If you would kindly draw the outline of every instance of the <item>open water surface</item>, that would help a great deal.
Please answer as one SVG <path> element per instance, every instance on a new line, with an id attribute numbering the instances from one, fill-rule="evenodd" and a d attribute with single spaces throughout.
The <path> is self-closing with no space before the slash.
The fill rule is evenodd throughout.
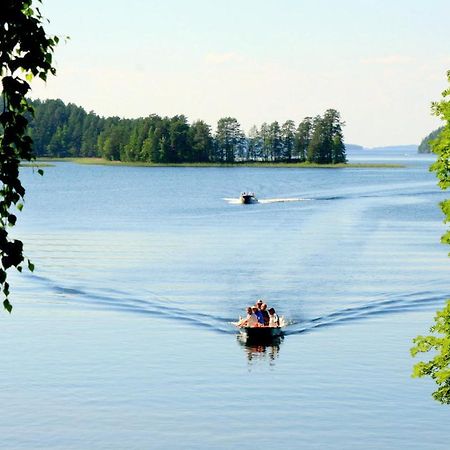
<path id="1" fill-rule="evenodd" d="M 436 309 L 449 297 L 447 248 L 438 242 L 444 228 L 438 204 L 444 197 L 428 167 L 433 158 L 425 156 L 360 151 L 349 155 L 352 161 L 400 162 L 404 169 L 143 168 L 77 165 L 63 162 L 47 169 L 43 178 L 24 168 L 28 198 L 15 233 L 24 240 L 26 252 L 37 266 L 34 274 L 13 275 L 13 315 L 0 314 L 1 357 L 0 374 L 2 417 L 0 424 L 0 449 L 175 449 L 284 448 L 447 449 L 450 436 L 449 409 L 431 400 L 432 382 L 409 378 L 414 361 L 409 355 L 412 337 L 427 332 Z M 243 345 L 230 323 L 260 296 L 289 321 L 283 341 L 269 347 Z M 255 191 L 261 203 L 241 206 L 234 201 L 243 190 Z"/>

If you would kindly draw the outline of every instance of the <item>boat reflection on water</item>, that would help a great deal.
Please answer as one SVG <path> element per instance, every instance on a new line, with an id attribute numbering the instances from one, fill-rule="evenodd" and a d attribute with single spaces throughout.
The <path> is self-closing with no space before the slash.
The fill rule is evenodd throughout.
<path id="1" fill-rule="evenodd" d="M 271 366 L 275 365 L 275 362 L 279 355 L 280 346 L 284 339 L 283 335 L 275 337 L 269 341 L 261 341 L 249 340 L 245 334 L 239 333 L 237 336 L 237 341 L 244 350 L 246 354 L 249 365 L 255 364 L 259 362 L 267 361 Z"/>

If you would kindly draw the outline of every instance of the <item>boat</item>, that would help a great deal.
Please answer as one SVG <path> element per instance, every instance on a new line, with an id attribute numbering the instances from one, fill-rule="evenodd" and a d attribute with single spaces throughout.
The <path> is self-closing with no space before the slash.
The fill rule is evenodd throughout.
<path id="1" fill-rule="evenodd" d="M 281 327 L 270 327 L 266 326 L 264 327 L 244 327 L 240 329 L 240 332 L 245 335 L 247 342 L 251 341 L 252 342 L 271 342 L 280 338 L 284 335 Z"/>
<path id="2" fill-rule="evenodd" d="M 248 204 L 257 203 L 258 201 L 254 193 L 250 192 L 242 192 L 240 196 L 240 202 L 243 204 Z"/>

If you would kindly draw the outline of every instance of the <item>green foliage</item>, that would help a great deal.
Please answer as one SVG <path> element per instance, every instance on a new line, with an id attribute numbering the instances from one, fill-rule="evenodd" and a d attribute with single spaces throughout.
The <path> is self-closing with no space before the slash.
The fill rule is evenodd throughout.
<path id="1" fill-rule="evenodd" d="M 432 151 L 430 146 L 430 142 L 436 138 L 440 133 L 442 131 L 443 127 L 441 127 L 433 131 L 424 138 L 422 140 L 418 148 L 418 153 L 431 153 Z"/>
<path id="2" fill-rule="evenodd" d="M 296 129 L 294 121 L 288 120 L 281 125 L 276 121 L 269 124 L 263 123 L 259 129 L 254 125 L 246 137 L 237 119 L 229 117 L 221 118 L 218 122 L 215 135 L 211 134 L 211 127 L 201 120 L 189 124 L 185 116 L 162 117 L 155 115 L 130 120 L 117 117 L 102 118 L 73 104 L 66 105 L 60 100 L 32 101 L 36 116 L 30 121 L 29 132 L 34 142 L 34 149 L 37 156 L 58 157 L 101 157 L 110 161 L 137 162 L 148 162 L 156 164 L 211 162 L 227 163 L 240 162 L 302 162 L 306 161 L 319 164 L 336 164 L 345 163 L 345 146 L 343 141 L 342 128 L 343 124 L 337 111 L 332 109 L 326 111 L 323 117 L 318 116 L 313 120 L 307 116 Z"/>
<path id="3" fill-rule="evenodd" d="M 414 339 L 415 346 L 410 350 L 413 357 L 420 353 L 425 353 L 431 351 L 435 352 L 434 358 L 427 362 L 420 362 L 415 365 L 413 371 L 413 376 L 416 377 L 430 376 L 436 383 L 440 387 L 433 393 L 433 397 L 441 403 L 450 404 L 450 304 L 450 300 L 444 309 L 436 313 L 435 320 L 435 324 L 430 328 L 430 332 L 438 335 L 419 336 Z"/>
<path id="4" fill-rule="evenodd" d="M 439 335 L 419 336 L 414 339 L 415 346 L 411 350 L 413 357 L 418 353 L 432 351 L 436 353 L 435 357 L 427 362 L 420 362 L 414 366 L 413 375 L 418 377 L 429 376 L 437 383 L 438 389 L 433 393 L 433 397 L 441 403 L 450 404 L 450 299 L 445 308 L 437 313 L 435 319 L 435 325 L 430 328 L 431 333 L 435 333 Z M 432 110 L 434 114 L 442 119 L 445 123 L 437 137 L 430 142 L 431 150 L 437 154 L 437 159 L 430 169 L 436 172 L 441 189 L 446 190 L 450 185 L 450 87 L 442 93 L 443 100 L 432 103 Z M 445 217 L 444 222 L 450 222 L 450 200 L 445 200 L 440 205 Z M 450 244 L 450 229 L 441 238 L 442 243 Z M 450 71 L 447 71 L 447 78 L 450 85 Z"/>
<path id="5" fill-rule="evenodd" d="M 283 153 L 283 145 L 280 126 L 278 122 L 274 120 L 274 122 L 270 124 L 269 129 L 268 146 L 269 144 L 270 157 L 271 161 L 281 161 Z"/>
<path id="6" fill-rule="evenodd" d="M 231 163 L 235 161 L 237 156 L 240 160 L 242 157 L 245 144 L 245 136 L 241 129 L 238 121 L 234 118 L 230 117 L 226 117 L 219 120 L 217 125 L 217 129 L 215 137 L 216 147 L 216 160 L 222 162 Z"/>
<path id="7" fill-rule="evenodd" d="M 189 130 L 189 138 L 191 146 L 192 152 L 191 154 L 192 158 L 191 157 L 192 162 L 207 162 L 212 160 L 213 154 L 213 138 L 212 138 L 210 126 L 200 120 L 193 123 Z"/>
<path id="8" fill-rule="evenodd" d="M 433 151 L 437 156 L 436 162 L 431 166 L 431 170 L 435 171 L 439 182 L 441 189 L 446 190 L 450 185 L 450 87 L 442 93 L 443 100 L 432 103 L 432 110 L 434 114 L 442 119 L 445 123 L 437 137 L 430 142 L 431 147 Z M 445 217 L 443 222 L 450 223 L 450 200 L 444 200 L 440 205 Z M 450 230 L 448 230 L 442 237 L 442 243 L 450 243 Z M 447 77 L 450 85 L 450 71 L 447 71 Z"/>
<path id="9" fill-rule="evenodd" d="M 317 116 L 310 122 L 304 123 L 304 131 L 308 130 L 310 137 L 303 138 L 309 143 L 302 151 L 306 153 L 306 158 L 308 162 L 313 162 L 321 164 L 337 164 L 346 162 L 345 147 L 343 140 L 342 128 L 344 124 L 341 119 L 339 112 L 333 109 L 328 109 L 325 113 L 323 117 Z"/>
<path id="10" fill-rule="evenodd" d="M 291 161 L 294 152 L 295 140 L 295 134 L 296 130 L 294 121 L 288 119 L 281 127 L 281 159 L 288 162 Z"/>
<path id="11" fill-rule="evenodd" d="M 313 122 L 311 117 L 306 117 L 298 126 L 296 135 L 295 144 L 295 158 L 301 162 L 307 161 L 306 160 L 311 140 L 313 129 Z"/>
<path id="12" fill-rule="evenodd" d="M 0 20 L 0 74 L 2 78 L 2 111 L 0 115 L 0 181 L 1 185 L 0 194 L 0 284 L 5 299 L 3 303 L 5 309 L 11 313 L 12 307 L 8 299 L 10 286 L 7 282 L 7 270 L 14 267 L 21 271 L 24 260 L 22 241 L 10 238 L 7 227 L 16 224 L 16 216 L 10 211 L 15 207 L 21 211 L 25 190 L 19 178 L 19 165 L 21 160 L 31 161 L 34 157 L 32 149 L 32 139 L 26 133 L 28 122 L 34 110 L 26 98 L 30 88 L 29 82 L 36 76 L 46 81 L 48 73 L 54 74 L 55 70 L 52 65 L 52 53 L 58 42 L 58 38 L 47 36 L 42 25 L 43 18 L 38 8 L 32 8 L 32 0 L 2 0 Z M 35 266 L 28 262 L 30 268 Z"/>
<path id="13" fill-rule="evenodd" d="M 12 306 L 8 299 L 6 299 L 3 301 L 3 305 L 6 310 L 7 310 L 10 314 L 12 310 Z"/>

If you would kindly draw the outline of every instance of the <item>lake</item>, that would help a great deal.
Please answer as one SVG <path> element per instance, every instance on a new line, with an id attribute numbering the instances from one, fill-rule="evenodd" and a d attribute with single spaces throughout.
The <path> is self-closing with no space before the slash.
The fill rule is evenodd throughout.
<path id="1" fill-rule="evenodd" d="M 1 353 L 0 359 L 1 449 L 228 449 L 246 447 L 264 449 L 447 449 L 450 438 L 448 406 L 442 406 L 430 398 L 435 385 L 429 380 L 410 378 L 415 361 L 409 354 L 413 336 L 427 333 L 435 313 L 450 295 L 448 249 L 438 241 L 445 229 L 438 203 L 445 198 L 428 169 L 432 156 L 378 151 L 359 151 L 348 154 L 351 162 L 396 162 L 406 165 L 403 169 L 163 168 L 87 166 L 58 162 L 41 177 L 28 168 L 22 169 L 27 190 L 26 203 L 14 233 L 24 240 L 26 253 L 36 265 L 35 273 L 11 274 L 13 314 L 0 313 Z M 283 340 L 271 346 L 245 346 L 230 323 L 261 296 L 290 322 Z M 243 206 L 232 200 L 248 189 L 255 192 L 262 203 Z"/>

